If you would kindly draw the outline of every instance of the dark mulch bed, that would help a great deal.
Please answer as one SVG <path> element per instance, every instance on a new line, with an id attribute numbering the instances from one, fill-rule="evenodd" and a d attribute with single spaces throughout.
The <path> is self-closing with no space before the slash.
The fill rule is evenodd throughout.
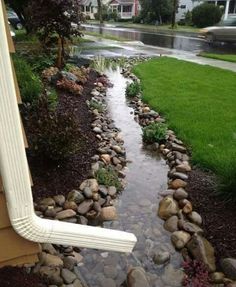
<path id="1" fill-rule="evenodd" d="M 0 286 L 3 287 L 46 287 L 46 285 L 42 283 L 42 279 L 41 279 L 35 274 L 27 274 L 25 270 L 21 268 L 5 267 L 1 269 L 0 270 Z"/>
<path id="2" fill-rule="evenodd" d="M 213 245 L 215 249 L 217 261 L 219 263 L 220 258 L 231 257 L 236 258 L 236 211 L 235 204 L 228 202 L 224 202 L 220 196 L 216 196 L 216 180 L 214 176 L 205 172 L 201 171 L 195 168 L 189 175 L 189 182 L 187 187 L 187 191 L 189 192 L 191 202 L 193 203 L 194 209 L 202 215 L 203 221 L 203 225 L 206 237 Z"/>
<path id="3" fill-rule="evenodd" d="M 59 103 L 58 107 L 60 110 L 68 112 L 75 115 L 80 127 L 82 133 L 85 137 L 83 137 L 83 143 L 78 154 L 72 156 L 68 159 L 58 164 L 41 159 L 36 158 L 32 156 L 29 149 L 27 153 L 30 168 L 34 184 L 33 191 L 34 200 L 45 197 L 59 194 L 63 194 L 65 195 L 73 189 L 77 189 L 82 181 L 88 177 L 91 169 L 91 158 L 96 152 L 98 145 L 97 139 L 91 129 L 91 124 L 94 116 L 89 111 L 86 101 L 91 99 L 90 93 L 94 86 L 97 76 L 96 72 L 90 72 L 88 82 L 85 84 L 83 94 L 79 96 L 68 95 L 67 93 L 61 93 L 59 96 Z M 27 126 L 30 124 L 24 123 L 27 135 Z"/>

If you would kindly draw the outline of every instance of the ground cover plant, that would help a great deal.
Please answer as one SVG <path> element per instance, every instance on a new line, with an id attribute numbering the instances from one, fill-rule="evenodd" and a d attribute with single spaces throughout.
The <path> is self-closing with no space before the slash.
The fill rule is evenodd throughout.
<path id="1" fill-rule="evenodd" d="M 210 58 L 220 60 L 231 62 L 232 62 L 236 63 L 236 55 L 234 54 L 219 54 L 204 52 L 202 52 L 198 55 L 203 57 Z"/>
<path id="2" fill-rule="evenodd" d="M 141 91 L 141 89 L 140 84 L 136 81 L 131 83 L 127 86 L 126 91 L 127 98 L 128 97 L 134 97 L 138 95 Z"/>
<path id="3" fill-rule="evenodd" d="M 116 171 L 110 167 L 105 167 L 107 168 L 100 168 L 96 173 L 96 178 L 99 184 L 109 187 L 107 186 L 115 186 L 119 192 L 122 188 L 121 183 L 120 183 L 118 175 Z"/>
<path id="4" fill-rule="evenodd" d="M 165 116 L 168 121 L 170 128 L 174 129 L 180 138 L 184 140 L 191 150 L 193 163 L 205 169 L 209 169 L 216 173 L 221 182 L 221 191 L 224 191 L 224 197 L 236 198 L 235 188 L 236 184 L 236 115 L 235 111 L 236 101 L 236 77 L 235 73 L 228 71 L 208 66 L 204 66 L 174 59 L 163 57 L 137 65 L 134 69 L 135 74 L 141 79 L 143 94 L 143 100 L 149 104 L 153 109 L 157 110 Z"/>
<path id="5" fill-rule="evenodd" d="M 166 139 L 167 131 L 167 127 L 165 124 L 161 123 L 153 123 L 143 128 L 143 138 L 144 142 L 150 143 L 154 143 L 156 142 L 160 143 L 164 143 Z"/>

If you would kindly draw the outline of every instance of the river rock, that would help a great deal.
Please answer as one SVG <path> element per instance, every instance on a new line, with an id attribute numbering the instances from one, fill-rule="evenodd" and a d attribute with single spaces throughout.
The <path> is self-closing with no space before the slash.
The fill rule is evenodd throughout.
<path id="1" fill-rule="evenodd" d="M 43 258 L 42 260 L 42 264 L 46 266 L 55 267 L 61 267 L 63 266 L 63 262 L 61 258 L 57 256 L 50 254 L 48 254 L 42 253 Z"/>
<path id="2" fill-rule="evenodd" d="M 58 286 L 62 286 L 60 285 L 63 284 L 63 281 L 61 277 L 60 276 L 60 269 L 59 267 L 55 267 L 44 266 L 40 267 L 39 273 L 42 277 L 47 279 L 50 283 L 50 284 L 54 284 Z"/>
<path id="3" fill-rule="evenodd" d="M 77 278 L 75 274 L 69 270 L 65 268 L 63 268 L 61 272 L 61 275 L 63 279 L 66 284 L 70 284 L 71 283 Z"/>
<path id="4" fill-rule="evenodd" d="M 62 211 L 57 213 L 55 218 L 59 220 L 64 220 L 62 219 L 70 218 L 76 216 L 76 212 L 75 211 L 71 209 L 66 209 L 68 210 L 64 210 Z"/>
<path id="5" fill-rule="evenodd" d="M 101 210 L 101 215 L 100 213 L 101 220 L 105 221 L 109 221 L 117 219 L 117 215 L 116 208 L 113 206 L 109 206 L 107 207 L 103 207 Z"/>
<path id="6" fill-rule="evenodd" d="M 46 206 L 55 206 L 55 202 L 54 199 L 50 198 L 45 198 L 41 200 L 39 204 L 39 205 Z"/>
<path id="7" fill-rule="evenodd" d="M 188 217 L 190 221 L 198 225 L 201 225 L 202 223 L 202 218 L 197 212 L 193 211 L 191 213 L 187 214 Z"/>
<path id="8" fill-rule="evenodd" d="M 146 276 L 145 271 L 140 267 L 133 267 L 129 272 L 127 276 L 127 282 L 128 287 L 150 287 L 149 283 Z"/>
<path id="9" fill-rule="evenodd" d="M 180 200 L 185 199 L 188 197 L 188 193 L 182 188 L 177 189 L 174 193 L 173 196 L 176 200 Z"/>
<path id="10" fill-rule="evenodd" d="M 117 277 L 118 273 L 117 266 L 108 265 L 104 267 L 104 273 L 106 277 L 114 279 Z"/>
<path id="11" fill-rule="evenodd" d="M 88 179 L 84 181 L 83 181 L 80 186 L 80 191 L 81 189 L 83 192 L 86 187 L 90 188 L 93 193 L 96 192 L 98 192 L 99 187 L 98 183 L 96 179 Z"/>
<path id="12" fill-rule="evenodd" d="M 57 252 L 53 245 L 49 243 L 42 243 L 41 246 L 42 246 L 42 250 L 52 255 L 57 255 Z"/>
<path id="13" fill-rule="evenodd" d="M 87 199 L 89 200 L 86 200 L 79 204 L 78 208 L 77 209 L 78 213 L 82 215 L 86 214 L 92 207 L 93 205 L 93 200 L 91 199 Z"/>
<path id="14" fill-rule="evenodd" d="M 73 283 L 73 287 L 83 287 L 83 286 L 79 279 L 76 279 Z"/>
<path id="15" fill-rule="evenodd" d="M 69 209 L 73 209 L 71 210 L 77 211 L 77 204 L 73 201 L 67 201 L 69 200 L 65 201 L 63 208 L 66 210 Z"/>
<path id="16" fill-rule="evenodd" d="M 84 197 L 80 191 L 76 190 L 73 190 L 68 194 L 67 199 L 69 201 L 73 201 L 77 204 L 82 203 L 80 202 L 84 201 Z"/>
<path id="17" fill-rule="evenodd" d="M 169 262 L 170 258 L 170 253 L 167 251 L 160 251 L 156 253 L 153 258 L 154 263 L 158 265 L 161 265 L 166 263 Z"/>
<path id="18" fill-rule="evenodd" d="M 187 180 L 188 179 L 188 175 L 185 174 L 180 172 L 175 172 L 170 176 L 175 179 Z"/>
<path id="19" fill-rule="evenodd" d="M 158 212 L 158 216 L 164 220 L 166 220 L 173 215 L 176 215 L 178 212 L 179 211 L 178 204 L 173 198 L 172 196 L 167 196 L 160 201 L 159 206 Z"/>
<path id="20" fill-rule="evenodd" d="M 170 182 L 170 186 L 168 186 L 172 189 L 174 189 L 185 188 L 187 185 L 188 184 L 184 181 L 180 179 L 176 179 Z"/>
<path id="21" fill-rule="evenodd" d="M 189 242 L 188 241 L 187 247 L 191 255 L 198 260 L 203 261 L 207 267 L 210 272 L 214 272 L 216 269 L 215 262 L 214 249 L 210 243 L 210 242 L 205 239 L 205 238 L 198 234 L 194 234 Z"/>
<path id="22" fill-rule="evenodd" d="M 63 206 L 63 205 L 65 202 L 65 196 L 63 195 L 57 195 L 53 197 L 53 198 L 55 202 L 58 206 Z"/>
<path id="23" fill-rule="evenodd" d="M 176 166 L 176 171 L 178 172 L 182 172 L 182 173 L 186 172 L 190 172 L 191 170 L 191 166 L 187 163 L 189 162 L 183 162 L 183 163 Z"/>
<path id="24" fill-rule="evenodd" d="M 210 274 L 210 278 L 211 282 L 213 282 L 217 284 L 222 283 L 223 283 L 224 277 L 225 279 L 225 274 L 221 272 L 215 272 Z"/>
<path id="25" fill-rule="evenodd" d="M 98 286 L 105 287 L 109 287 L 107 286 L 112 287 L 116 287 L 116 284 L 114 280 L 110 278 L 101 278 L 100 283 L 100 285 Z"/>
<path id="26" fill-rule="evenodd" d="M 108 192 L 108 189 L 104 186 L 100 185 L 99 187 L 99 191 L 100 193 L 103 197 L 107 196 Z"/>
<path id="27" fill-rule="evenodd" d="M 177 231 L 173 232 L 171 236 L 171 240 L 173 244 L 176 249 L 181 249 L 187 244 L 191 237 L 192 236 L 188 233 L 184 231 Z"/>
<path id="28" fill-rule="evenodd" d="M 112 148 L 116 153 L 121 154 L 123 153 L 122 148 L 119 146 L 118 145 L 114 145 Z"/>
<path id="29" fill-rule="evenodd" d="M 111 156 L 108 154 L 102 154 L 101 157 L 102 161 L 107 164 L 110 164 L 111 162 Z"/>
<path id="30" fill-rule="evenodd" d="M 95 133 L 99 134 L 103 133 L 102 132 L 101 128 L 97 127 L 94 127 L 93 130 Z"/>
<path id="31" fill-rule="evenodd" d="M 174 216 L 172 216 L 165 221 L 164 226 L 165 229 L 170 232 L 173 232 L 178 230 L 178 218 L 175 214 Z"/>
<path id="32" fill-rule="evenodd" d="M 93 193 L 91 189 L 91 187 L 90 189 L 87 185 L 83 191 L 84 196 L 88 199 L 92 198 L 93 197 Z"/>
<path id="33" fill-rule="evenodd" d="M 184 146 L 174 143 L 173 144 L 172 142 L 171 147 L 173 151 L 177 151 L 183 153 L 187 152 L 186 151 L 186 148 Z"/>
<path id="34" fill-rule="evenodd" d="M 51 206 L 45 211 L 45 214 L 44 212 L 45 217 L 49 217 L 54 218 L 56 216 L 56 212 L 55 208 L 50 208 Z"/>
<path id="35" fill-rule="evenodd" d="M 76 259 L 72 256 L 66 256 L 63 258 L 64 268 L 68 269 L 72 271 L 74 267 L 77 263 Z"/>
<path id="36" fill-rule="evenodd" d="M 174 269 L 174 267 L 170 264 L 168 264 L 165 268 L 164 275 L 163 273 L 162 277 L 161 277 L 164 283 L 162 286 L 166 286 L 176 287 L 182 286 L 182 282 L 184 277 L 184 272 L 180 269 Z"/>
<path id="37" fill-rule="evenodd" d="M 112 197 L 114 197 L 116 195 L 117 191 L 116 187 L 115 186 L 111 186 L 109 187 L 108 188 L 108 194 Z"/>
<path id="38" fill-rule="evenodd" d="M 179 205 L 182 209 L 183 213 L 187 214 L 191 213 L 193 208 L 191 202 L 189 200 L 185 199 L 179 201 Z"/>
<path id="39" fill-rule="evenodd" d="M 197 233 L 202 234 L 203 234 L 203 230 L 197 225 L 193 223 L 187 221 L 181 220 L 180 219 L 178 225 L 180 229 L 182 229 L 187 232 L 191 234 Z"/>
<path id="40" fill-rule="evenodd" d="M 228 276 L 230 279 L 235 280 L 236 280 L 236 259 L 232 258 L 226 258 L 221 260 L 221 266 L 223 270 L 227 277 Z"/>

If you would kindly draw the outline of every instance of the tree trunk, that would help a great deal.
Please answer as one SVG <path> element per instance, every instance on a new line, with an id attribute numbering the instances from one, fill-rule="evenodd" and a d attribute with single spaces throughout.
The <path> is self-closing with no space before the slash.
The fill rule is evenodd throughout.
<path id="1" fill-rule="evenodd" d="M 176 14 L 177 2 L 178 4 L 177 0 L 173 0 L 173 8 L 172 15 L 171 28 L 174 29 L 176 24 Z"/>
<path id="2" fill-rule="evenodd" d="M 56 65 L 60 70 L 63 64 L 63 41 L 62 37 L 59 36 L 58 41 L 58 51 Z"/>
<path id="3" fill-rule="evenodd" d="M 101 0 L 97 0 L 98 6 L 98 12 L 100 24 L 103 24 L 103 20 L 102 9 L 102 5 Z"/>

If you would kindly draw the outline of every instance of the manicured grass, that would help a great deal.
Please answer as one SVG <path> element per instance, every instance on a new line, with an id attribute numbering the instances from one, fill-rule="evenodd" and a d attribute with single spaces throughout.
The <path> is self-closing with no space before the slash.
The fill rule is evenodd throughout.
<path id="1" fill-rule="evenodd" d="M 188 145 L 192 152 L 192 159 L 193 163 L 210 170 L 216 173 L 224 186 L 221 187 L 225 192 L 225 196 L 230 196 L 236 198 L 236 94 L 236 73 L 208 66 L 204 66 L 166 57 L 162 57 L 159 59 L 154 59 L 140 64 L 134 68 L 134 72 L 141 80 L 143 92 L 143 98 L 150 106 L 164 115 L 172 129 L 176 131 L 177 135 Z"/>
<path id="2" fill-rule="evenodd" d="M 167 31 L 172 32 L 170 31 L 179 32 L 188 32 L 197 33 L 199 32 L 199 28 L 194 27 L 190 26 L 184 26 L 178 25 L 173 29 L 171 29 L 171 25 L 169 24 L 165 24 L 157 26 L 158 25 L 148 24 L 139 24 L 131 22 L 115 22 L 109 21 L 111 22 L 104 22 L 106 23 L 113 24 L 120 27 L 132 28 L 143 29 L 153 31 Z M 92 24 L 99 24 L 99 21 L 93 20 L 90 21 Z"/>
<path id="3" fill-rule="evenodd" d="M 109 34 L 101 34 L 96 32 L 84 31 L 84 34 L 87 35 L 88 35 L 101 38 L 104 39 L 112 40 L 117 41 L 122 41 L 120 42 L 127 41 L 131 41 L 128 39 L 116 36 Z"/>
<path id="4" fill-rule="evenodd" d="M 210 58 L 220 60 L 231 62 L 232 62 L 236 63 L 236 55 L 234 54 L 218 54 L 203 52 L 202 52 L 198 55 L 203 57 Z"/>

